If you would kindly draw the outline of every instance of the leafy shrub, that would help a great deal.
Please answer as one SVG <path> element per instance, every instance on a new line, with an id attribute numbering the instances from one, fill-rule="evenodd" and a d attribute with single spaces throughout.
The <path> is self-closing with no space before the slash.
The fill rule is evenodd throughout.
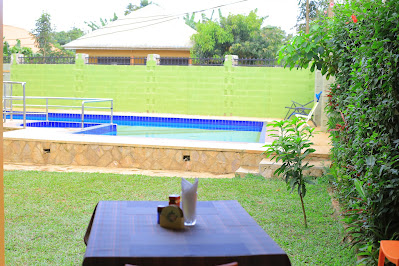
<path id="1" fill-rule="evenodd" d="M 31 48 L 27 47 L 23 47 L 21 46 L 21 42 L 18 38 L 16 41 L 16 43 L 12 48 L 6 40 L 3 44 L 3 56 L 11 56 L 11 54 L 18 53 L 24 54 L 26 56 L 32 56 L 33 54 L 33 52 Z"/>
<path id="2" fill-rule="evenodd" d="M 304 218 L 304 224 L 307 228 L 307 221 L 303 198 L 306 196 L 306 184 L 314 184 L 308 177 L 304 176 L 304 171 L 309 169 L 314 166 L 309 164 L 309 162 L 305 162 L 307 156 L 315 151 L 315 149 L 309 147 L 314 144 L 309 140 L 313 133 L 314 129 L 306 125 L 302 118 L 294 117 L 290 120 L 276 121 L 267 125 L 278 129 L 276 130 L 281 134 L 271 134 L 272 137 L 277 137 L 272 144 L 263 146 L 268 148 L 265 153 L 267 158 L 268 157 L 272 156 L 272 160 L 276 158 L 276 162 L 282 161 L 282 165 L 273 173 L 283 176 L 287 185 L 287 189 L 290 189 L 292 193 L 296 188 L 301 201 Z"/>
<path id="3" fill-rule="evenodd" d="M 280 51 L 280 56 L 291 66 L 306 67 L 310 65 L 313 69 L 318 69 L 328 76 L 333 75 L 336 79 L 330 90 L 328 111 L 329 117 L 329 125 L 333 147 L 331 151 L 336 175 L 336 181 L 341 203 L 345 210 L 345 221 L 349 226 L 348 230 L 361 255 L 368 256 L 364 262 L 368 263 L 378 255 L 379 241 L 383 239 L 399 239 L 399 76 L 399 2 L 391 0 L 356 0 L 335 5 L 333 18 L 315 23 L 309 35 L 302 35 Z"/>

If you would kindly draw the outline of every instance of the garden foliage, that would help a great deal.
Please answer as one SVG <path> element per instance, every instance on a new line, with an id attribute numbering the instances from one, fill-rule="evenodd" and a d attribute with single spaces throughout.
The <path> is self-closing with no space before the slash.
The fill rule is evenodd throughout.
<path id="1" fill-rule="evenodd" d="M 18 38 L 16 41 L 16 43 L 12 48 L 10 45 L 7 41 L 4 41 L 3 46 L 3 56 L 10 56 L 15 53 L 20 53 L 25 55 L 26 56 L 32 56 L 33 54 L 33 52 L 31 48 L 27 47 L 23 47 L 21 46 L 21 42 Z"/>
<path id="2" fill-rule="evenodd" d="M 310 21 L 313 21 L 322 17 L 328 16 L 327 15 L 328 7 L 330 3 L 329 2 L 331 1 L 327 0 L 309 0 L 309 17 Z M 307 0 L 298 0 L 298 3 L 299 13 L 297 17 L 297 22 L 296 26 L 295 26 L 298 31 L 301 30 L 305 31 L 306 9 L 306 4 Z"/>
<path id="3" fill-rule="evenodd" d="M 307 221 L 305 208 L 303 199 L 306 194 L 306 184 L 313 184 L 309 177 L 304 175 L 304 171 L 310 169 L 314 165 L 309 165 L 309 161 L 305 158 L 316 150 L 310 147 L 314 144 L 310 140 L 313 134 L 314 128 L 308 127 L 303 119 L 294 116 L 291 120 L 275 121 L 272 123 L 268 124 L 269 127 L 278 128 L 270 131 L 277 131 L 280 133 L 269 135 L 276 138 L 271 144 L 265 145 L 267 149 L 265 153 L 267 158 L 271 156 L 277 162 L 281 161 L 282 165 L 273 174 L 282 175 L 285 180 L 288 189 L 292 192 L 296 189 L 300 198 L 304 219 L 304 224 L 307 228 Z"/>
<path id="4" fill-rule="evenodd" d="M 333 162 L 333 171 L 336 175 L 337 189 L 341 203 L 344 207 L 345 221 L 349 226 L 348 230 L 361 255 L 369 255 L 367 259 L 376 258 L 378 254 L 379 241 L 383 239 L 399 239 L 399 77 L 399 2 L 394 0 L 357 0 L 335 5 L 333 18 L 315 22 L 309 35 L 302 34 L 294 39 L 292 43 L 281 49 L 280 56 L 291 66 L 306 67 L 311 66 L 311 70 L 318 69 L 328 76 L 333 75 L 336 79 L 329 94 L 329 125 L 333 147 L 331 151 Z"/>
<path id="5" fill-rule="evenodd" d="M 211 19 L 205 19 L 195 24 L 197 33 L 191 37 L 194 43 L 191 53 L 193 57 L 212 58 L 219 58 L 230 54 L 237 55 L 241 58 L 274 58 L 278 50 L 284 42 L 286 37 L 285 32 L 279 28 L 275 27 L 262 27 L 266 17 L 260 17 L 256 14 L 257 10 L 250 12 L 247 16 L 239 14 L 235 15 L 229 14 L 226 18 L 219 13 L 220 21 L 215 21 Z M 187 23 L 193 25 L 188 16 L 185 18 Z"/>

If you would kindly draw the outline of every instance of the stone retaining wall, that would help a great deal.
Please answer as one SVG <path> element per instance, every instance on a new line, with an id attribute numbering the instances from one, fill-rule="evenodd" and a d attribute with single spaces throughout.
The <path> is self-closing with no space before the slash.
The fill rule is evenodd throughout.
<path id="1" fill-rule="evenodd" d="M 131 145 L 92 144 L 82 143 L 33 140 L 9 139 L 4 139 L 4 163 L 22 163 L 40 165 L 67 165 L 108 167 L 117 168 L 136 168 L 146 170 L 171 170 L 182 171 L 205 172 L 220 174 L 234 173 L 241 166 L 250 166 L 257 167 L 264 156 L 260 151 L 224 150 L 207 149 L 203 148 L 161 147 L 154 147 Z"/>

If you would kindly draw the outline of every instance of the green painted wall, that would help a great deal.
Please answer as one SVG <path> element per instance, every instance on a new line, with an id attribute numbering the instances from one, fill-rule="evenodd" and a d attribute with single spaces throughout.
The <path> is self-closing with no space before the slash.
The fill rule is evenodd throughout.
<path id="1" fill-rule="evenodd" d="M 26 89 L 29 96 L 91 97 L 100 98 L 113 98 L 115 111 L 126 112 L 147 112 L 198 115 L 218 115 L 273 118 L 283 118 L 286 112 L 285 106 L 291 105 L 291 99 L 300 102 L 307 102 L 313 100 L 314 90 L 314 74 L 307 70 L 292 70 L 275 67 L 242 67 L 220 66 L 128 66 L 106 65 L 87 65 L 78 59 L 76 65 L 30 65 L 12 64 L 11 69 L 11 80 L 27 82 Z"/>

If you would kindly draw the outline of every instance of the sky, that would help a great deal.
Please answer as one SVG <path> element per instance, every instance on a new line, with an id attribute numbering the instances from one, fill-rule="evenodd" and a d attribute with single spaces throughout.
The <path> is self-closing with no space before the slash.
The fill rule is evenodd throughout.
<path id="1" fill-rule="evenodd" d="M 93 21 L 98 22 L 100 18 L 111 18 L 115 12 L 119 18 L 123 17 L 123 13 L 129 3 L 139 5 L 140 0 L 70 0 L 66 1 L 52 0 L 4 0 L 3 5 L 4 14 L 3 21 L 4 24 L 18 27 L 31 31 L 35 28 L 35 22 L 41 15 L 43 11 L 50 14 L 53 28 L 57 31 L 65 31 L 70 30 L 73 26 L 79 28 L 86 32 L 90 32 L 90 28 L 83 22 Z M 287 33 L 296 33 L 293 28 L 296 23 L 296 19 L 298 12 L 298 0 L 199 0 L 195 1 L 191 0 L 151 0 L 155 3 L 179 14 L 213 8 L 217 6 L 224 5 L 221 9 L 223 15 L 226 16 L 230 13 L 235 14 L 248 14 L 251 10 L 258 9 L 257 15 L 261 16 L 268 16 L 264 23 L 264 27 L 268 25 L 281 27 Z M 204 13 L 210 16 L 212 11 L 209 10 Z M 199 12 L 196 18 L 201 16 Z M 215 14 L 218 14 L 216 7 Z"/>

